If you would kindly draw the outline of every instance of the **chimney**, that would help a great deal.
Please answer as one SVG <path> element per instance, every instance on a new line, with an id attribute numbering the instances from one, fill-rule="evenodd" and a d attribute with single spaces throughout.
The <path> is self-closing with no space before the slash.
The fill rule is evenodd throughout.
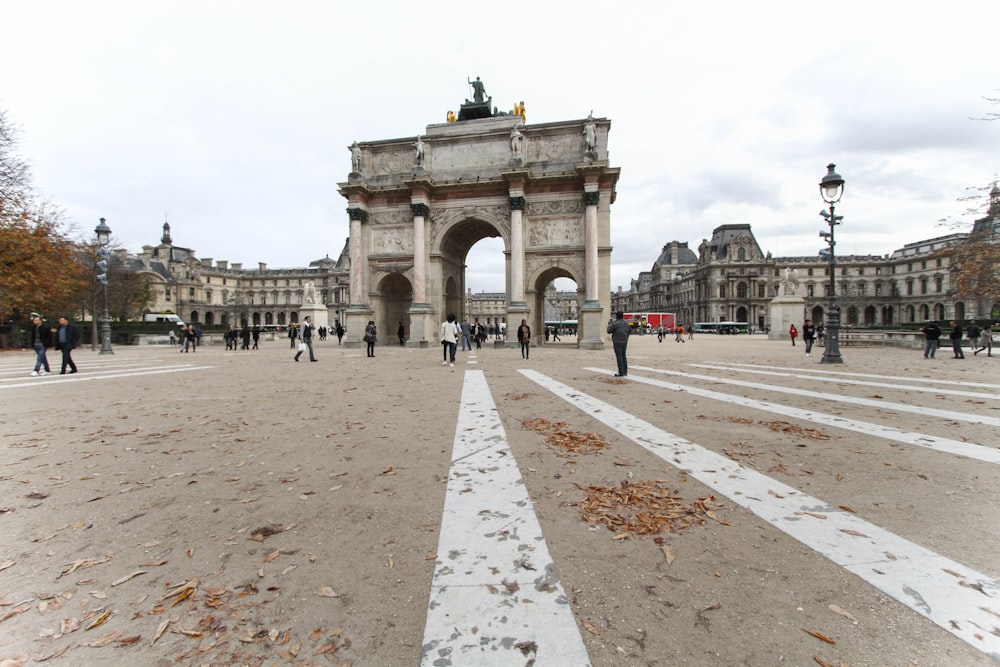
<path id="1" fill-rule="evenodd" d="M 267 270 L 267 266 L 265 262 L 259 262 L 259 266 L 258 270 L 262 272 Z"/>
<path id="2" fill-rule="evenodd" d="M 232 270 L 237 271 L 242 270 L 242 263 L 232 263 L 231 268 Z"/>
<path id="3" fill-rule="evenodd" d="M 228 267 L 228 260 L 218 260 L 216 264 L 217 268 L 222 270 L 226 270 Z"/>

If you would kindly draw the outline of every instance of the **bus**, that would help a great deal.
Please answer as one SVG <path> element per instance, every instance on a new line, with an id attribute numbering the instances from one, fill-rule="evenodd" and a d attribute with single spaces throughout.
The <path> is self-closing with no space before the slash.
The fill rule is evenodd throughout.
<path id="1" fill-rule="evenodd" d="M 694 323 L 693 328 L 695 333 L 737 334 L 745 334 L 749 333 L 749 326 L 747 322 L 743 322 L 723 321 L 724 322 L 706 322 Z"/>

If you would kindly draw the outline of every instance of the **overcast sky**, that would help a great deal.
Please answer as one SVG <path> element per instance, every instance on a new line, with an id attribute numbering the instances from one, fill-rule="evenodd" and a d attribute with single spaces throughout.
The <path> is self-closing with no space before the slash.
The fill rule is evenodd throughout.
<path id="1" fill-rule="evenodd" d="M 20 130 L 21 152 L 32 164 L 36 189 L 61 207 L 82 234 L 105 216 L 118 242 L 132 250 L 158 243 L 164 219 L 170 222 L 174 243 L 196 249 L 198 256 L 277 268 L 303 266 L 325 255 L 338 256 L 348 235 L 347 203 L 336 191 L 350 170 L 349 143 L 414 136 L 472 95 L 465 80 L 479 76 L 502 110 L 524 99 L 528 125 L 594 116 L 610 118 L 610 163 L 623 169 L 611 218 L 613 289 L 651 267 L 664 243 L 687 240 L 693 249 L 720 224 L 750 223 L 763 250 L 779 255 L 814 255 L 821 246 L 818 183 L 830 161 L 846 181 L 837 254 L 886 254 L 909 242 L 950 233 L 937 220 L 962 217 L 966 188 L 990 184 L 1000 169 L 1000 124 L 971 120 L 1000 110 L 981 98 L 1000 97 L 999 1 L 915 4 L 896 2 L 582 2 L 486 3 L 374 2 L 105 2 L 0 0 L 4 27 L 0 50 L 0 105 Z M 475 291 L 503 291 L 502 243 L 484 239 L 470 252 L 468 286 Z"/>

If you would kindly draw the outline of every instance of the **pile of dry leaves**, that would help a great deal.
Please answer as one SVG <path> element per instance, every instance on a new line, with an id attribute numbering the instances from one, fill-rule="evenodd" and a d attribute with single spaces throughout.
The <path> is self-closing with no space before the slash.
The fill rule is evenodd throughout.
<path id="1" fill-rule="evenodd" d="M 725 521 L 720 521 L 713 510 L 718 509 L 714 496 L 699 498 L 692 503 L 684 503 L 680 497 L 655 481 L 625 480 L 615 487 L 589 486 L 576 485 L 587 494 L 574 504 L 580 507 L 581 516 L 587 523 L 604 525 L 616 534 L 614 539 L 624 539 L 630 535 L 656 535 L 662 532 L 674 533 L 704 523 L 708 518 L 728 526 Z"/>
<path id="2" fill-rule="evenodd" d="M 561 450 L 566 454 L 575 455 L 597 453 L 608 446 L 608 442 L 597 433 L 585 433 L 568 429 L 565 422 L 551 422 L 542 418 L 521 419 L 522 427 L 532 430 L 544 435 L 546 443 Z"/>

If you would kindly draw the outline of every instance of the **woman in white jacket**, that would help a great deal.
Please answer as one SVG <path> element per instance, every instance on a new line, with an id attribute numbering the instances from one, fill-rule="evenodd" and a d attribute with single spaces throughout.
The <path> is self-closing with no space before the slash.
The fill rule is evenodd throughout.
<path id="1" fill-rule="evenodd" d="M 450 365 L 454 366 L 457 345 L 456 328 L 456 319 L 454 314 L 448 314 L 447 320 L 441 323 L 440 328 L 440 338 L 443 348 L 443 361 L 442 365 L 448 365 L 450 360 Z"/>

